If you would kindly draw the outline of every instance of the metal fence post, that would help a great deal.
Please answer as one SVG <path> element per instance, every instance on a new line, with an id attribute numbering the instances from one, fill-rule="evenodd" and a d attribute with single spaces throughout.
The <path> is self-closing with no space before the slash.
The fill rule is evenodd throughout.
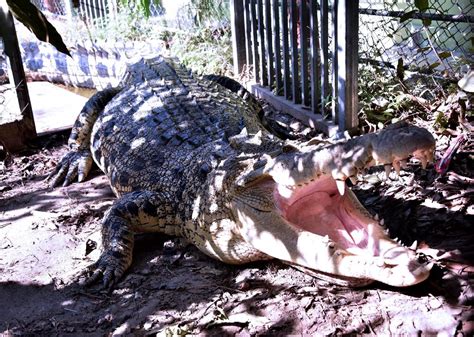
<path id="1" fill-rule="evenodd" d="M 73 19 L 73 12 L 72 7 L 73 9 L 72 0 L 64 0 L 64 2 L 65 14 L 69 23 L 71 23 Z"/>
<path id="2" fill-rule="evenodd" d="M 337 101 L 338 115 L 337 119 L 339 128 L 339 131 L 351 130 L 357 127 L 358 121 L 357 73 L 358 69 L 358 10 L 359 0 L 340 0 L 337 5 L 337 34 L 336 38 L 337 50 Z"/>
<path id="3" fill-rule="evenodd" d="M 36 137 L 36 132 L 32 109 L 27 86 L 26 79 L 21 57 L 21 53 L 19 47 L 13 17 L 5 0 L 0 0 L 0 35 L 4 41 L 5 50 L 10 62 L 13 77 L 13 81 L 15 86 L 20 109 L 22 117 L 21 123 L 17 124 L 21 132 L 22 141 Z"/>
<path id="4" fill-rule="evenodd" d="M 236 76 L 242 72 L 243 67 L 246 62 L 245 27 L 244 20 L 244 0 L 231 0 L 231 16 L 232 38 L 233 57 L 234 67 L 234 72 Z"/>

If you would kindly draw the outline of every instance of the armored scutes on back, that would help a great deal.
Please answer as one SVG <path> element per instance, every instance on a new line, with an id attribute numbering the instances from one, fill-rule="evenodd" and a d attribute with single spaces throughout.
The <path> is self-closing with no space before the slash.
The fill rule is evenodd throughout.
<path id="1" fill-rule="evenodd" d="M 227 263 L 241 264 L 257 260 L 277 258 L 322 274 L 349 280 L 349 284 L 366 284 L 374 280 L 396 286 L 408 286 L 426 280 L 432 265 L 418 260 L 414 251 L 391 240 L 345 184 L 347 178 L 354 179 L 359 171 L 374 164 L 392 165 L 399 169 L 411 155 L 425 163 L 432 159 L 435 142 L 429 131 L 409 125 L 395 125 L 377 134 L 370 134 L 323 148 L 303 143 L 288 147 L 263 129 L 257 115 L 256 107 L 224 87 L 207 79 L 196 78 L 188 71 L 171 60 L 160 57 L 141 61 L 130 67 L 128 77 L 121 87 L 100 92 L 93 96 L 80 113 L 69 140 L 70 152 L 65 156 L 51 176 L 53 185 L 71 183 L 77 176 L 81 182 L 87 175 L 93 159 L 106 174 L 118 199 L 104 217 L 102 228 L 103 252 L 98 261 L 85 271 L 89 283 L 102 279 L 105 286 L 113 285 L 131 264 L 135 232 L 157 232 L 184 237 L 208 255 Z"/>

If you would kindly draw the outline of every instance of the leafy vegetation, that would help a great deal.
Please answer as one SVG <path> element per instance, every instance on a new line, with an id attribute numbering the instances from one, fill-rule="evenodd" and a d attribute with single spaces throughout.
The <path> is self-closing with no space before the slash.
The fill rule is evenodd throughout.
<path id="1" fill-rule="evenodd" d="M 168 36 L 171 54 L 179 58 L 183 63 L 194 71 L 199 74 L 215 74 L 231 76 L 233 71 L 232 64 L 232 54 L 231 31 L 229 26 L 214 29 L 210 28 L 198 28 L 195 32 L 185 31 L 179 31 L 172 33 Z"/>
<path id="2" fill-rule="evenodd" d="M 151 13 L 150 9 L 152 4 L 154 4 L 158 6 L 161 6 L 161 0 L 119 0 L 119 3 L 124 7 L 133 8 L 137 10 L 138 10 L 138 12 L 146 17 L 150 17 Z"/>
<path id="3" fill-rule="evenodd" d="M 222 23 L 228 23 L 230 16 L 230 0 L 190 0 L 188 5 L 188 9 L 193 18 L 195 26 L 201 27 L 205 25 L 210 21 L 216 21 Z"/>
<path id="4" fill-rule="evenodd" d="M 140 5 L 133 3 L 123 4 L 121 1 L 118 5 L 118 10 L 114 17 L 102 18 L 91 24 L 85 20 L 76 20 L 66 26 L 64 30 L 64 36 L 67 41 L 79 41 L 85 38 L 91 41 L 154 41 L 163 29 L 163 25 L 162 20 L 155 17 L 146 17 Z"/>
<path id="5" fill-rule="evenodd" d="M 401 80 L 387 71 L 372 65 L 361 65 L 359 68 L 359 90 L 358 94 L 359 98 L 359 118 L 367 124 L 376 128 L 381 128 L 386 124 L 392 123 L 409 114 L 420 112 L 420 107 L 414 96 L 408 93 Z"/>

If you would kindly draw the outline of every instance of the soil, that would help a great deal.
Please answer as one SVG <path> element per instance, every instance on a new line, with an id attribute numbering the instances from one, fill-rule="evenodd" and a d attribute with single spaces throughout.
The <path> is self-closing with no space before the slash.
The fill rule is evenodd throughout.
<path id="1" fill-rule="evenodd" d="M 454 158 L 445 177 L 438 177 L 432 165 L 425 170 L 412 163 L 397 181 L 394 176 L 384 181 L 382 168 L 371 169 L 354 189 L 370 212 L 379 214 L 393 236 L 410 246 L 415 239 L 421 252 L 436 263 L 428 280 L 416 286 L 405 288 L 394 288 L 378 283 L 359 289 L 352 289 L 327 283 L 277 261 L 235 267 L 213 260 L 179 239 L 150 234 L 137 236 L 132 267 L 110 293 L 81 286 L 74 282 L 74 275 L 99 257 L 101 217 L 115 199 L 105 177 L 96 169 L 86 182 L 51 190 L 43 180 L 67 150 L 67 135 L 63 133 L 39 139 L 28 152 L 2 158 L 4 167 L 0 171 L 0 330 L 5 336 L 22 335 L 132 336 L 201 334 L 221 336 L 239 334 L 269 334 L 273 335 L 304 334 L 338 335 L 350 333 L 376 335 L 422 334 L 472 335 L 474 326 L 472 309 L 474 260 L 472 143 L 466 143 Z M 445 152 L 451 138 L 438 135 L 438 158 Z"/>

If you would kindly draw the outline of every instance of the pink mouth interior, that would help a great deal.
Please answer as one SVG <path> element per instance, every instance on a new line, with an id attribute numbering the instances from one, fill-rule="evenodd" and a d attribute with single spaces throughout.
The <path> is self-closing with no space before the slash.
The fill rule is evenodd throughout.
<path id="1" fill-rule="evenodd" d="M 335 181 L 330 177 L 324 177 L 302 187 L 296 189 L 288 199 L 279 194 L 277 187 L 273 190 L 276 202 L 282 216 L 294 226 L 301 229 L 323 236 L 327 236 L 337 243 L 342 248 L 354 252 L 361 252 L 370 253 L 370 255 L 378 255 L 378 250 L 374 245 L 369 233 L 367 225 L 370 220 L 356 208 L 346 193 L 342 197 L 338 192 Z"/>

